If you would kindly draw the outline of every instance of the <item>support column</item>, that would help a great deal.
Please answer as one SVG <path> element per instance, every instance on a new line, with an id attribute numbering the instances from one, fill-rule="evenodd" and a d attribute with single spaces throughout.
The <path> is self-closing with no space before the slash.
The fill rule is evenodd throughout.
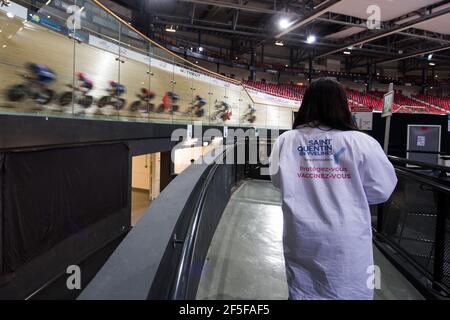
<path id="1" fill-rule="evenodd" d="M 421 92 L 422 94 L 426 94 L 427 90 L 427 71 L 428 71 L 426 66 L 422 68 L 422 75 Z"/>
<path id="2" fill-rule="evenodd" d="M 251 51 L 250 72 L 250 76 L 252 81 L 256 81 L 256 69 L 255 71 L 256 65 L 256 53 L 252 43 Z"/>
<path id="3" fill-rule="evenodd" d="M 309 83 L 313 82 L 312 81 L 313 73 L 313 62 L 312 55 L 310 52 L 309 57 L 309 67 L 308 78 Z"/>

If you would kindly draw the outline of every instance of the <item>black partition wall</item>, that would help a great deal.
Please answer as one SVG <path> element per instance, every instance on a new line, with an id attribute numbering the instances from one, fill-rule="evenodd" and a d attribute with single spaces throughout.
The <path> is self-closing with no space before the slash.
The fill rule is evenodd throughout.
<path id="1" fill-rule="evenodd" d="M 407 131 L 408 125 L 412 125 L 416 124 L 421 125 L 441 125 L 441 152 L 443 153 L 450 154 L 450 133 L 448 130 L 448 119 L 447 115 L 412 114 L 396 113 L 392 115 L 391 123 L 389 145 L 389 154 L 395 156 L 402 157 L 406 157 L 407 143 Z M 380 113 L 374 113 L 373 120 L 373 130 L 367 132 L 380 142 L 382 146 L 384 142 L 385 126 L 386 119 L 382 118 Z"/>
<path id="2" fill-rule="evenodd" d="M 130 227 L 129 212 L 129 149 L 125 143 L 116 143 L 73 147 L 10 152 L 0 154 L 1 169 L 0 174 L 1 232 L 0 253 L 1 270 L 0 283 L 0 297 L 11 298 L 25 298 L 52 276 L 65 271 L 68 265 L 75 264 L 85 256 L 118 237 Z"/>

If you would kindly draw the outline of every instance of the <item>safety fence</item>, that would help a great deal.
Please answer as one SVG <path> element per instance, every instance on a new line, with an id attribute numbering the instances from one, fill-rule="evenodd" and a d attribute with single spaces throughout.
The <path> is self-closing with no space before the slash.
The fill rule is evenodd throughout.
<path id="1" fill-rule="evenodd" d="M 229 125 L 245 127 L 278 128 L 290 128 L 292 121 L 292 111 L 299 108 L 297 103 L 276 97 L 256 102 L 240 82 L 202 68 L 196 62 L 179 57 L 147 37 L 96 0 L 69 0 L 59 1 L 37 0 L 14 0 L 10 7 L 0 7 L 0 114 L 24 114 L 104 120 L 168 123 L 191 123 L 196 122 L 211 125 Z M 293 105 L 279 105 L 287 101 Z"/>

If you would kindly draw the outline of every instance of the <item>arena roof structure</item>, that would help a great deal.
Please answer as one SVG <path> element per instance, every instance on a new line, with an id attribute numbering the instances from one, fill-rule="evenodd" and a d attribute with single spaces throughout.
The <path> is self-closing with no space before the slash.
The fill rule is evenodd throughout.
<path id="1" fill-rule="evenodd" d="M 190 32 L 205 35 L 209 34 L 240 43 L 235 50 L 243 52 L 251 47 L 255 48 L 264 45 L 272 45 L 277 42 L 292 50 L 291 59 L 292 64 L 306 61 L 310 58 L 317 59 L 333 56 L 345 57 L 351 69 L 369 63 L 381 64 L 405 60 L 402 67 L 413 70 L 417 69 L 419 65 L 428 64 L 431 56 L 437 68 L 449 68 L 450 61 L 450 1 L 428 0 L 378 0 L 375 5 L 371 0 L 226 0 L 144 0 L 124 1 L 116 0 L 116 2 L 143 13 L 155 33 L 164 32 L 168 26 L 182 32 Z"/>

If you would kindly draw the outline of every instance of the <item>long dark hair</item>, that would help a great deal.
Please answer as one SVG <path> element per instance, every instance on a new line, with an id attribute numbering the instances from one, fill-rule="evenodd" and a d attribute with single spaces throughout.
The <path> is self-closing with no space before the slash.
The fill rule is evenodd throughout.
<path id="1" fill-rule="evenodd" d="M 293 128 L 294 129 L 301 125 L 307 125 L 313 127 L 325 126 L 342 131 L 358 130 L 349 108 L 346 93 L 343 86 L 331 78 L 319 78 L 311 83 L 306 90 L 301 106 L 294 121 Z"/>

